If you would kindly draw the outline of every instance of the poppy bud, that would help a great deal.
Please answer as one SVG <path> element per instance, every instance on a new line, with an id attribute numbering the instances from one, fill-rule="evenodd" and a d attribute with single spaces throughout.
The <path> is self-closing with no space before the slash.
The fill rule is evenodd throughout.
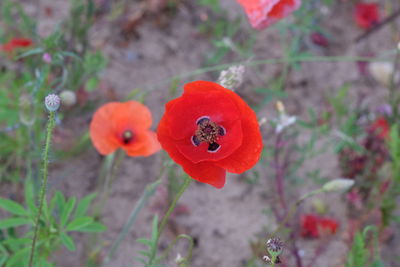
<path id="1" fill-rule="evenodd" d="M 61 101 L 63 105 L 63 106 L 70 107 L 76 104 L 77 100 L 77 98 L 75 92 L 70 90 L 65 90 L 60 93 L 60 95 Z"/>
<path id="2" fill-rule="evenodd" d="M 60 106 L 60 97 L 58 95 L 54 94 L 49 94 L 45 99 L 45 105 L 48 111 L 52 112 L 57 111 Z"/>
<path id="3" fill-rule="evenodd" d="M 354 180 L 341 178 L 339 178 L 328 182 L 323 185 L 322 190 L 326 192 L 334 192 L 338 191 L 342 192 L 347 190 L 351 188 L 354 184 L 355 183 Z"/>

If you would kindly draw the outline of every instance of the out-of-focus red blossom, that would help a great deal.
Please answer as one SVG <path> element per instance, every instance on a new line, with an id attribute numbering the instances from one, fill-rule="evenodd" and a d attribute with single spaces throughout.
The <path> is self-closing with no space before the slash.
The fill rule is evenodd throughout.
<path id="1" fill-rule="evenodd" d="M 359 2 L 361 3 L 357 3 L 355 8 L 354 15 L 354 19 L 356 23 L 360 28 L 364 29 L 368 29 L 372 27 L 379 22 L 380 19 L 379 14 L 379 8 L 377 3 L 367 3 Z"/>
<path id="2" fill-rule="evenodd" d="M 324 217 L 320 217 L 313 214 L 306 214 L 301 217 L 301 235 L 304 237 L 312 238 L 316 238 L 329 234 L 335 234 L 339 225 L 337 221 L 336 220 Z"/>
<path id="3" fill-rule="evenodd" d="M 157 140 L 156 134 L 149 129 L 152 123 L 152 116 L 150 110 L 144 105 L 136 101 L 129 101 L 124 103 L 116 102 L 111 102 L 104 105 L 97 110 L 94 115 L 90 125 L 90 136 L 93 144 L 100 154 L 105 155 L 109 154 L 120 148 L 126 151 L 129 156 L 148 156 L 158 152 L 161 148 Z"/>
<path id="4" fill-rule="evenodd" d="M 370 125 L 369 130 L 374 133 L 378 136 L 383 139 L 389 138 L 390 126 L 387 120 L 383 117 L 379 117 Z"/>
<path id="5" fill-rule="evenodd" d="M 256 114 L 238 95 L 216 83 L 207 81 L 196 81 L 184 85 L 184 92 L 182 96 L 167 103 L 165 112 L 158 126 L 157 135 L 162 147 L 168 152 L 172 159 L 183 167 L 184 171 L 195 180 L 212 185 L 217 188 L 222 188 L 225 183 L 226 172 L 241 173 L 251 168 L 258 162 L 262 149 L 262 139 Z"/>
<path id="6" fill-rule="evenodd" d="M 357 67 L 360 74 L 364 76 L 370 75 L 368 68 L 370 62 L 362 60 L 358 60 L 360 61 L 356 61 Z M 374 57 L 374 54 L 370 53 L 360 54 L 361 57 L 372 58 Z"/>
<path id="7" fill-rule="evenodd" d="M 325 48 L 329 46 L 329 42 L 327 38 L 321 33 L 317 32 L 313 32 L 310 37 L 312 42 L 316 45 L 320 46 Z"/>
<path id="8" fill-rule="evenodd" d="M 389 180 L 387 180 L 383 182 L 380 187 L 379 192 L 382 194 L 384 194 L 387 190 L 388 189 L 390 184 L 391 184 L 391 181 Z"/>
<path id="9" fill-rule="evenodd" d="M 301 0 L 236 0 L 244 9 L 253 28 L 261 30 L 267 27 L 285 17 L 300 7 L 301 3 Z"/>
<path id="10" fill-rule="evenodd" d="M 8 42 L 0 46 L 0 51 L 5 51 L 3 52 L 11 53 L 16 49 L 20 48 L 24 48 L 32 46 L 33 44 L 32 40 L 27 38 L 15 38 L 13 39 L 12 39 Z"/>

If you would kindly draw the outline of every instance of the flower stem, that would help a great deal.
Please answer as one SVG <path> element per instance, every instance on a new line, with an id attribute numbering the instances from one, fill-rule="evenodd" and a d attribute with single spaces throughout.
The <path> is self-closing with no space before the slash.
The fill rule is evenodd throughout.
<path id="1" fill-rule="evenodd" d="M 37 239 L 41 214 L 42 214 L 43 204 L 45 200 L 48 176 L 48 161 L 49 163 L 48 156 L 52 137 L 52 133 L 55 125 L 55 112 L 50 112 L 47 127 L 45 146 L 44 150 L 43 159 L 43 178 L 39 198 L 39 205 L 34 232 L 34 235 L 32 241 L 32 245 L 29 262 L 29 267 L 33 266 L 35 247 Z"/>
<path id="2" fill-rule="evenodd" d="M 160 237 L 171 214 L 175 208 L 178 201 L 184 192 L 188 187 L 190 184 L 192 180 L 190 177 L 186 177 L 186 178 L 179 191 L 175 197 L 168 210 L 161 221 L 159 226 L 158 231 L 157 242 Z"/>

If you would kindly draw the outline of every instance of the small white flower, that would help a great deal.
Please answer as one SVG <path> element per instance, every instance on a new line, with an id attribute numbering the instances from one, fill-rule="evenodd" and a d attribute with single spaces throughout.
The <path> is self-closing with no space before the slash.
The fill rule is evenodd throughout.
<path id="1" fill-rule="evenodd" d="M 181 264 L 184 259 L 181 255 L 182 254 L 178 253 L 175 259 L 175 263 L 180 264 Z"/>
<path id="2" fill-rule="evenodd" d="M 393 73 L 395 76 L 395 82 L 398 82 L 400 78 L 400 73 L 396 72 L 395 74 L 394 65 L 394 64 L 390 62 L 371 62 L 368 67 L 371 74 L 373 78 L 384 86 L 386 87 L 390 87 L 392 80 Z"/>
<path id="3" fill-rule="evenodd" d="M 243 81 L 243 75 L 245 71 L 245 69 L 243 65 L 236 65 L 230 67 L 226 70 L 221 71 L 217 83 L 218 83 L 224 87 L 233 90 L 237 89 L 242 83 Z"/>
<path id="4" fill-rule="evenodd" d="M 285 114 L 287 113 L 281 113 L 279 114 L 279 118 L 276 122 L 277 124 L 276 128 L 276 132 L 277 134 L 281 133 L 284 129 L 290 126 L 296 122 L 297 118 L 296 116 L 289 116 Z"/>

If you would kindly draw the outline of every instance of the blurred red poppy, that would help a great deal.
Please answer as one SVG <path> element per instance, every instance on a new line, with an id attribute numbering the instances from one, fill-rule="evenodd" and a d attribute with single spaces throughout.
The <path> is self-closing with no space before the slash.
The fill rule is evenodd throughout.
<path id="1" fill-rule="evenodd" d="M 390 130 L 390 126 L 387 120 L 383 117 L 379 117 L 371 124 L 369 130 L 373 132 L 378 136 L 383 139 L 384 139 L 388 138 Z"/>
<path id="2" fill-rule="evenodd" d="M 301 3 L 301 0 L 237 0 L 239 4 L 241 4 L 244 9 L 253 28 L 260 30 L 265 28 L 285 17 L 300 7 Z"/>
<path id="3" fill-rule="evenodd" d="M 316 238 L 328 234 L 332 234 L 336 233 L 338 227 L 338 223 L 336 220 L 328 218 L 322 217 L 317 216 L 312 214 L 306 214 L 301 217 L 301 234 L 303 237 Z"/>
<path id="4" fill-rule="evenodd" d="M 99 108 L 94 115 L 90 125 L 90 136 L 93 144 L 100 154 L 105 155 L 109 154 L 120 148 L 126 151 L 129 156 L 148 156 L 157 152 L 161 149 L 155 133 L 149 130 L 152 123 L 152 116 L 150 110 L 144 105 L 136 101 L 129 101 L 124 103 L 114 102 L 108 103 Z"/>
<path id="5" fill-rule="evenodd" d="M 8 42 L 0 46 L 0 50 L 2 50 L 8 53 L 12 53 L 15 49 L 22 48 L 24 48 L 32 46 L 33 43 L 31 39 L 23 38 L 15 38 L 13 39 L 12 39 Z"/>
<path id="6" fill-rule="evenodd" d="M 354 15 L 354 19 L 356 23 L 360 28 L 364 29 L 368 29 L 370 28 L 379 22 L 380 18 L 379 17 L 379 11 L 378 4 L 376 3 L 364 3 L 360 2 L 362 3 L 357 3 L 355 8 Z"/>
<path id="7" fill-rule="evenodd" d="M 162 147 L 166 150 L 174 161 L 181 165 L 186 173 L 194 179 L 221 189 L 225 183 L 226 171 L 237 173 L 242 173 L 252 167 L 258 162 L 262 149 L 262 140 L 258 122 L 254 112 L 238 95 L 216 83 L 205 81 L 195 81 L 185 85 L 184 92 L 182 96 L 167 103 L 165 113 L 161 120 L 157 130 L 157 135 Z"/>

